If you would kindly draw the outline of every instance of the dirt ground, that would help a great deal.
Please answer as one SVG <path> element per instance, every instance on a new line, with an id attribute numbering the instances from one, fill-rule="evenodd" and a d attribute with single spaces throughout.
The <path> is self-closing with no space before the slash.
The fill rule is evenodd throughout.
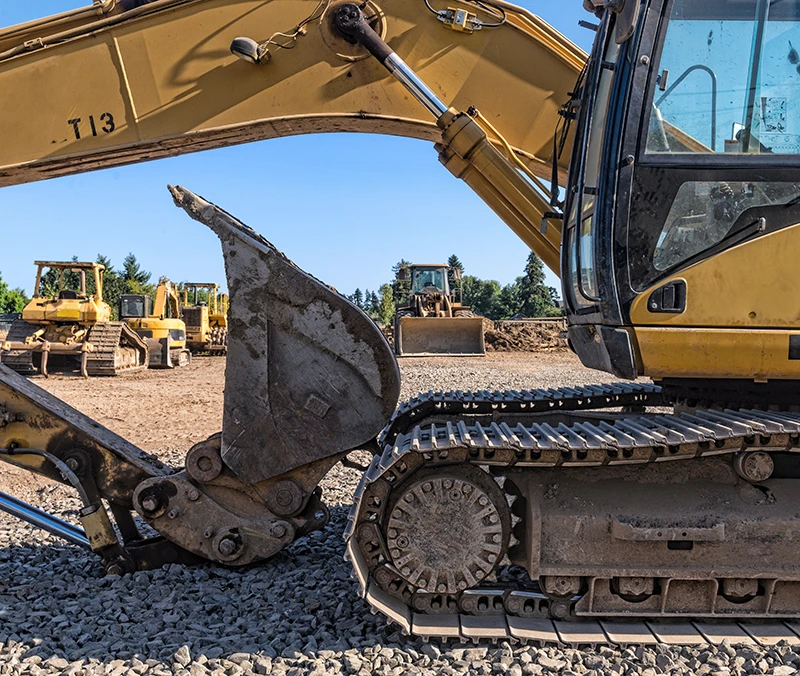
<path id="1" fill-rule="evenodd" d="M 147 452 L 153 453 L 172 464 L 180 463 L 186 451 L 195 443 L 220 430 L 222 422 L 225 359 L 221 357 L 196 357 L 189 366 L 172 371 L 152 370 L 123 377 L 83 379 L 73 375 L 52 375 L 46 379 L 40 376 L 33 377 L 32 381 Z M 492 353 L 483 358 L 400 359 L 403 388 L 401 400 L 430 389 L 492 389 L 550 387 L 608 381 L 608 375 L 586 370 L 574 355 L 564 352 L 547 353 Z M 47 484 L 44 480 L 5 466 L 0 474 L 0 489 L 24 499 Z"/>

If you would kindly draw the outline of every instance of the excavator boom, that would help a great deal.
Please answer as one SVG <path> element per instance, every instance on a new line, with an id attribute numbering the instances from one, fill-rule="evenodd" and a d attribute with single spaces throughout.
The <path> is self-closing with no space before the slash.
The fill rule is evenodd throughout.
<path id="1" fill-rule="evenodd" d="M 0 185 L 15 184 L 252 141 L 299 134 L 346 131 L 392 134 L 439 142 L 442 136 L 434 121 L 398 82 L 390 81 L 364 48 L 347 40 L 331 24 L 339 0 L 277 2 L 256 0 L 160 0 L 144 3 L 111 1 L 78 13 L 8 29 L 0 34 Z M 525 164 L 539 176 L 549 177 L 558 113 L 583 64 L 585 55 L 540 19 L 525 10 L 502 2 L 489 12 L 477 10 L 487 27 L 455 33 L 417 0 L 402 0 L 366 6 L 376 30 L 426 79 L 437 83 L 437 95 L 460 110 L 474 105 L 487 114 Z M 250 67 L 231 54 L 232 40 L 243 35 L 263 40 L 278 33 L 293 36 L 276 38 L 258 67 Z M 529 243 L 537 240 L 538 221 L 529 233 L 516 221 L 512 226 Z M 37 97 L 13 96 L 21 90 L 37 91 Z M 489 28 L 501 14 L 506 17 L 500 26 Z"/>

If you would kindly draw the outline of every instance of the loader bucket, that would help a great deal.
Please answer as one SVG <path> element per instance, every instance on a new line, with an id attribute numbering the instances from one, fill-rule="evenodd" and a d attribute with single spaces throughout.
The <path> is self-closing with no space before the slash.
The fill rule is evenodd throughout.
<path id="1" fill-rule="evenodd" d="M 395 410 L 399 395 L 400 373 L 390 346 L 374 322 L 343 296 L 298 268 L 258 233 L 214 205 L 183 188 L 169 186 L 177 205 L 215 232 L 221 240 L 230 297 L 222 445 L 222 460 L 241 478 L 251 484 L 266 480 L 313 462 L 348 452 L 374 440 Z"/>
<path id="2" fill-rule="evenodd" d="M 460 317 L 448 318 L 426 317 L 407 317 L 400 318 L 396 331 L 395 340 L 396 353 L 401 356 L 485 356 L 483 321 L 482 317 Z"/>

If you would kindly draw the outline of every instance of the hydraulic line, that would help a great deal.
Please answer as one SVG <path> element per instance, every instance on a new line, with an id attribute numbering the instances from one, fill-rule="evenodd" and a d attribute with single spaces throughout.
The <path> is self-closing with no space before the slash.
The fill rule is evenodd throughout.
<path id="1" fill-rule="evenodd" d="M 83 548 L 91 551 L 91 545 L 84 531 L 69 523 L 59 519 L 20 500 L 3 492 L 0 492 L 0 510 L 45 531 Z"/>

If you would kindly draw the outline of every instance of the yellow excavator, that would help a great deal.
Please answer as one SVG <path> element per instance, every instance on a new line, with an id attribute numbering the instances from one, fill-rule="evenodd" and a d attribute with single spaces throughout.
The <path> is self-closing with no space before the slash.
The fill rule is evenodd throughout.
<path id="1" fill-rule="evenodd" d="M 562 279 L 571 346 L 584 364 L 624 379 L 618 384 L 514 391 L 432 392 L 398 406 L 399 373 L 394 355 L 372 321 L 344 298 L 295 266 L 256 231 L 184 187 L 170 188 L 175 202 L 217 234 L 221 241 L 231 302 L 222 432 L 189 448 L 184 469 L 173 471 L 5 367 L 0 367 L 0 459 L 75 486 L 83 502 L 81 530 L 3 495 L 1 508 L 101 554 L 110 573 L 202 559 L 236 567 L 265 559 L 329 520 L 318 482 L 353 449 L 372 447 L 376 452 L 359 485 L 345 535 L 347 552 L 366 603 L 418 636 L 622 643 L 750 639 L 766 644 L 797 637 L 790 621 L 800 618 L 798 454 L 800 443 L 800 301 L 794 277 L 800 232 L 800 127 L 796 54 L 787 43 L 800 44 L 800 0 L 585 0 L 597 38 L 588 57 L 529 11 L 500 0 L 368 0 L 360 5 L 344 0 L 103 0 L 83 9 L 0 31 L 0 184 L 9 185 L 275 136 L 334 131 L 387 133 L 431 140 L 445 168 L 468 184 Z M 360 214 L 358 188 L 346 193 L 342 206 Z M 161 535 L 140 535 L 132 511 Z M 362 163 L 373 173 L 381 158 L 366 156 Z"/>
<path id="2" fill-rule="evenodd" d="M 119 319 L 124 321 L 147 343 L 149 350 L 149 368 L 173 368 L 188 365 L 191 360 L 191 353 L 187 345 L 187 327 L 182 318 L 180 299 L 176 286 L 166 277 L 161 277 L 157 285 L 154 304 L 150 296 L 143 294 L 122 294 L 119 299 Z"/>
<path id="3" fill-rule="evenodd" d="M 111 321 L 111 307 L 103 301 L 103 265 L 97 263 L 36 261 L 37 273 L 33 297 L 23 310 L 21 318 L 13 322 L 4 340 L 0 345 L 0 363 L 20 373 L 48 375 L 48 367 L 56 365 L 79 368 L 82 376 L 115 376 L 125 373 L 132 373 L 148 368 L 148 351 L 146 343 L 123 322 Z M 47 271 L 55 271 L 58 279 L 58 291 L 43 289 L 43 277 Z M 94 291 L 90 291 L 87 282 L 87 275 L 91 275 Z"/>
<path id="4" fill-rule="evenodd" d="M 396 310 L 394 324 L 394 346 L 397 356 L 485 356 L 483 318 L 475 315 L 470 308 L 455 300 L 451 292 L 448 278 L 449 266 L 415 264 L 398 272 L 400 281 L 410 276 L 410 295 L 407 303 Z"/>
<path id="5" fill-rule="evenodd" d="M 226 294 L 220 293 L 218 283 L 205 283 L 187 282 L 182 284 L 181 299 L 181 309 L 186 323 L 187 337 L 187 344 L 190 350 L 196 353 L 205 353 L 223 355 L 227 353 L 227 324 L 228 298 Z M 200 291 L 204 291 L 206 300 L 201 300 Z"/>

